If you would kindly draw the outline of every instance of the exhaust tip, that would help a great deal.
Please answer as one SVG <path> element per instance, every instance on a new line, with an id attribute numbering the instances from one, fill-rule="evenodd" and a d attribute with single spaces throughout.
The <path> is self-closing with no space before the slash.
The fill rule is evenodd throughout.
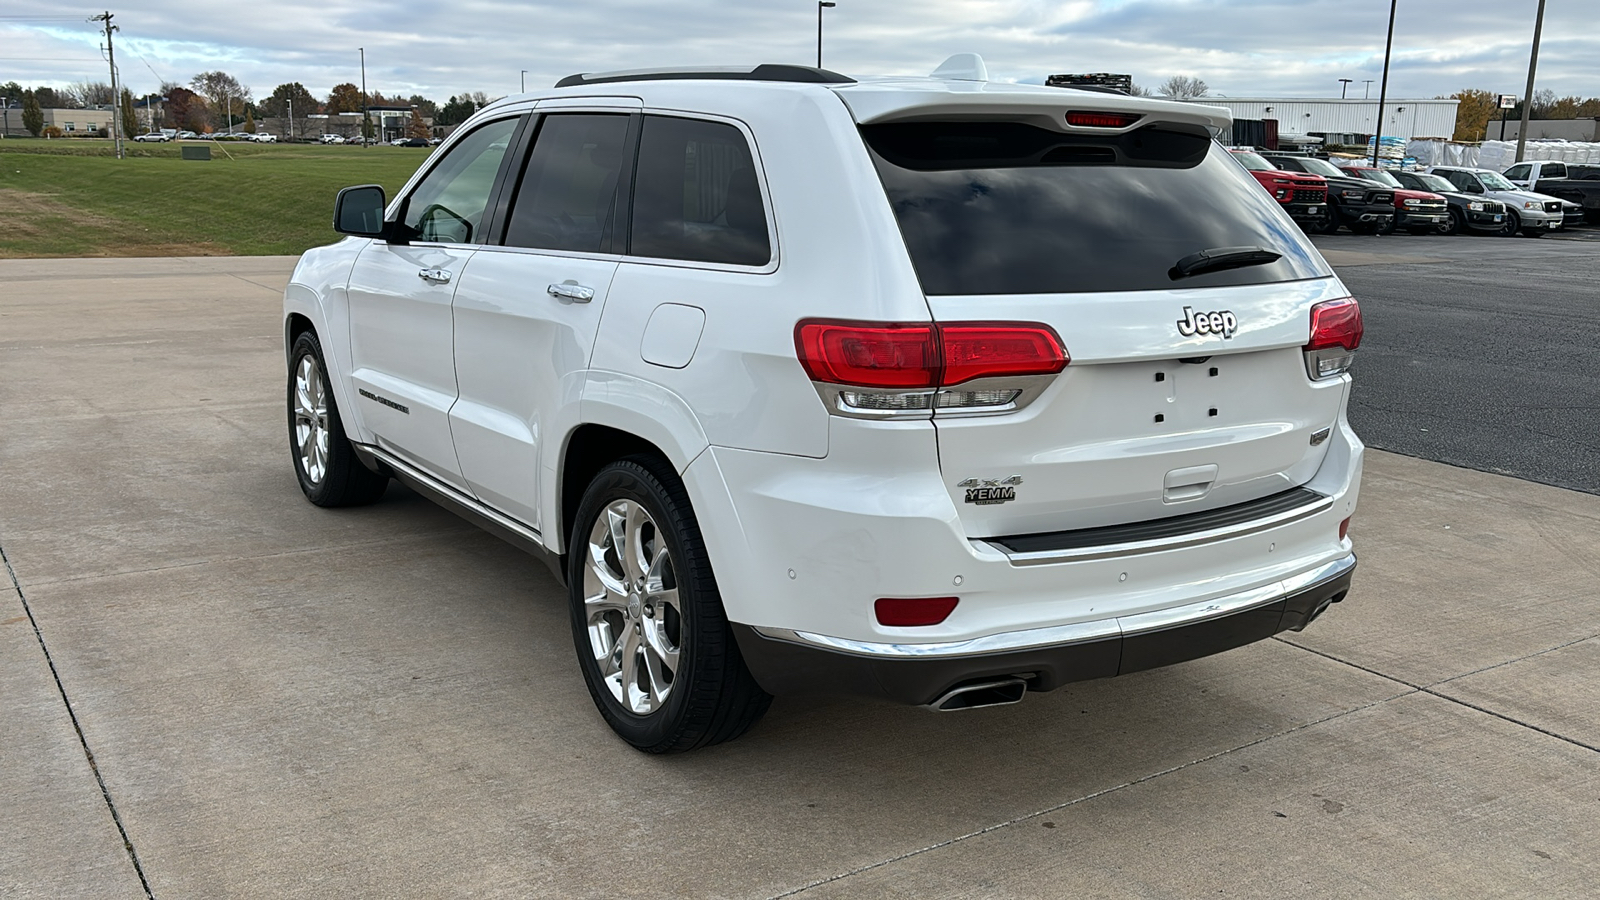
<path id="1" fill-rule="evenodd" d="M 926 706 L 935 711 L 955 711 L 1013 704 L 1021 701 L 1027 690 L 1027 682 L 1020 676 L 956 686 Z"/>

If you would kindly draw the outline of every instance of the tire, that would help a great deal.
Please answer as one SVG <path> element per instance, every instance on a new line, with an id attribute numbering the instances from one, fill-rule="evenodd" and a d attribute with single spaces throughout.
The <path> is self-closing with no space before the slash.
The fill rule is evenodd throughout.
<path id="1" fill-rule="evenodd" d="M 1467 227 L 1462 213 L 1451 207 L 1446 221 L 1435 226 L 1436 233 L 1442 235 L 1454 235 L 1462 232 Z"/>
<path id="2" fill-rule="evenodd" d="M 1506 218 L 1499 229 L 1494 233 L 1498 236 L 1505 237 L 1515 236 L 1521 229 L 1521 225 L 1520 218 L 1517 213 L 1508 209 L 1506 212 Z"/>
<path id="3" fill-rule="evenodd" d="M 292 460 L 300 487 L 309 501 L 320 507 L 343 507 L 369 504 L 381 497 L 387 486 L 388 478 L 366 468 L 359 460 L 345 434 L 318 339 L 312 331 L 306 331 L 297 338 L 292 347 L 287 388 L 288 434 Z"/>
<path id="4" fill-rule="evenodd" d="M 1312 234 L 1329 235 L 1335 234 L 1338 232 L 1340 225 L 1337 214 L 1330 209 L 1329 213 L 1326 218 L 1314 224 L 1308 226 L 1306 230 Z"/>
<path id="5" fill-rule="evenodd" d="M 583 677 L 599 712 L 618 736 L 641 751 L 659 754 L 681 752 L 735 739 L 756 723 L 772 702 L 748 671 L 729 626 L 703 540 L 685 490 L 670 466 L 654 456 L 635 456 L 615 462 L 602 469 L 585 490 L 574 522 L 568 556 L 568 583 L 574 643 Z"/>

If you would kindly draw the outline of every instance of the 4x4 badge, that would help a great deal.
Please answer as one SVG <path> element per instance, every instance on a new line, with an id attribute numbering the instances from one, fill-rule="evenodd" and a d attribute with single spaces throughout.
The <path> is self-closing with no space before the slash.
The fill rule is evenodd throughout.
<path id="1" fill-rule="evenodd" d="M 1188 306 L 1183 307 L 1184 317 L 1176 322 L 1180 334 L 1187 337 L 1199 334 L 1216 334 L 1226 339 L 1230 339 L 1236 331 L 1238 322 L 1234 313 L 1229 310 L 1196 313 Z"/>
<path id="2" fill-rule="evenodd" d="M 1017 474 L 1003 479 L 988 479 L 968 478 L 958 482 L 957 486 L 965 489 L 965 502 L 977 505 L 992 505 L 1005 503 L 1016 499 L 1016 486 L 1022 483 L 1023 479 Z"/>

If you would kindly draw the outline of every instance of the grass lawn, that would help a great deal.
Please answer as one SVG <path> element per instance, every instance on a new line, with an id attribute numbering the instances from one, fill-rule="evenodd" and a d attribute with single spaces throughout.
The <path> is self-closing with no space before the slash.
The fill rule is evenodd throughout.
<path id="1" fill-rule="evenodd" d="M 257 144 L 230 142 L 213 144 L 211 161 L 183 161 L 179 144 L 127 144 L 129 158 L 115 160 L 109 140 L 46 140 L 7 138 L 0 142 L 0 258 L 41 257 L 294 254 L 339 238 L 330 226 L 334 197 L 342 186 L 378 183 L 392 196 L 431 152 L 420 148 Z"/>

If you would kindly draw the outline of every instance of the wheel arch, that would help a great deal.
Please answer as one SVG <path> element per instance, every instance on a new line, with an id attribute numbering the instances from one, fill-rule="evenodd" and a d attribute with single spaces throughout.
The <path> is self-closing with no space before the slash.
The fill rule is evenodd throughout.
<path id="1" fill-rule="evenodd" d="M 669 464 L 681 475 L 682 467 L 675 464 L 671 456 L 655 443 L 629 431 L 599 423 L 584 423 L 571 431 L 565 440 L 557 473 L 556 489 L 558 502 L 555 535 L 546 535 L 546 545 L 552 549 L 559 547 L 563 557 L 569 549 L 569 534 L 585 491 L 596 475 L 612 462 L 634 456 L 653 456 Z"/>

